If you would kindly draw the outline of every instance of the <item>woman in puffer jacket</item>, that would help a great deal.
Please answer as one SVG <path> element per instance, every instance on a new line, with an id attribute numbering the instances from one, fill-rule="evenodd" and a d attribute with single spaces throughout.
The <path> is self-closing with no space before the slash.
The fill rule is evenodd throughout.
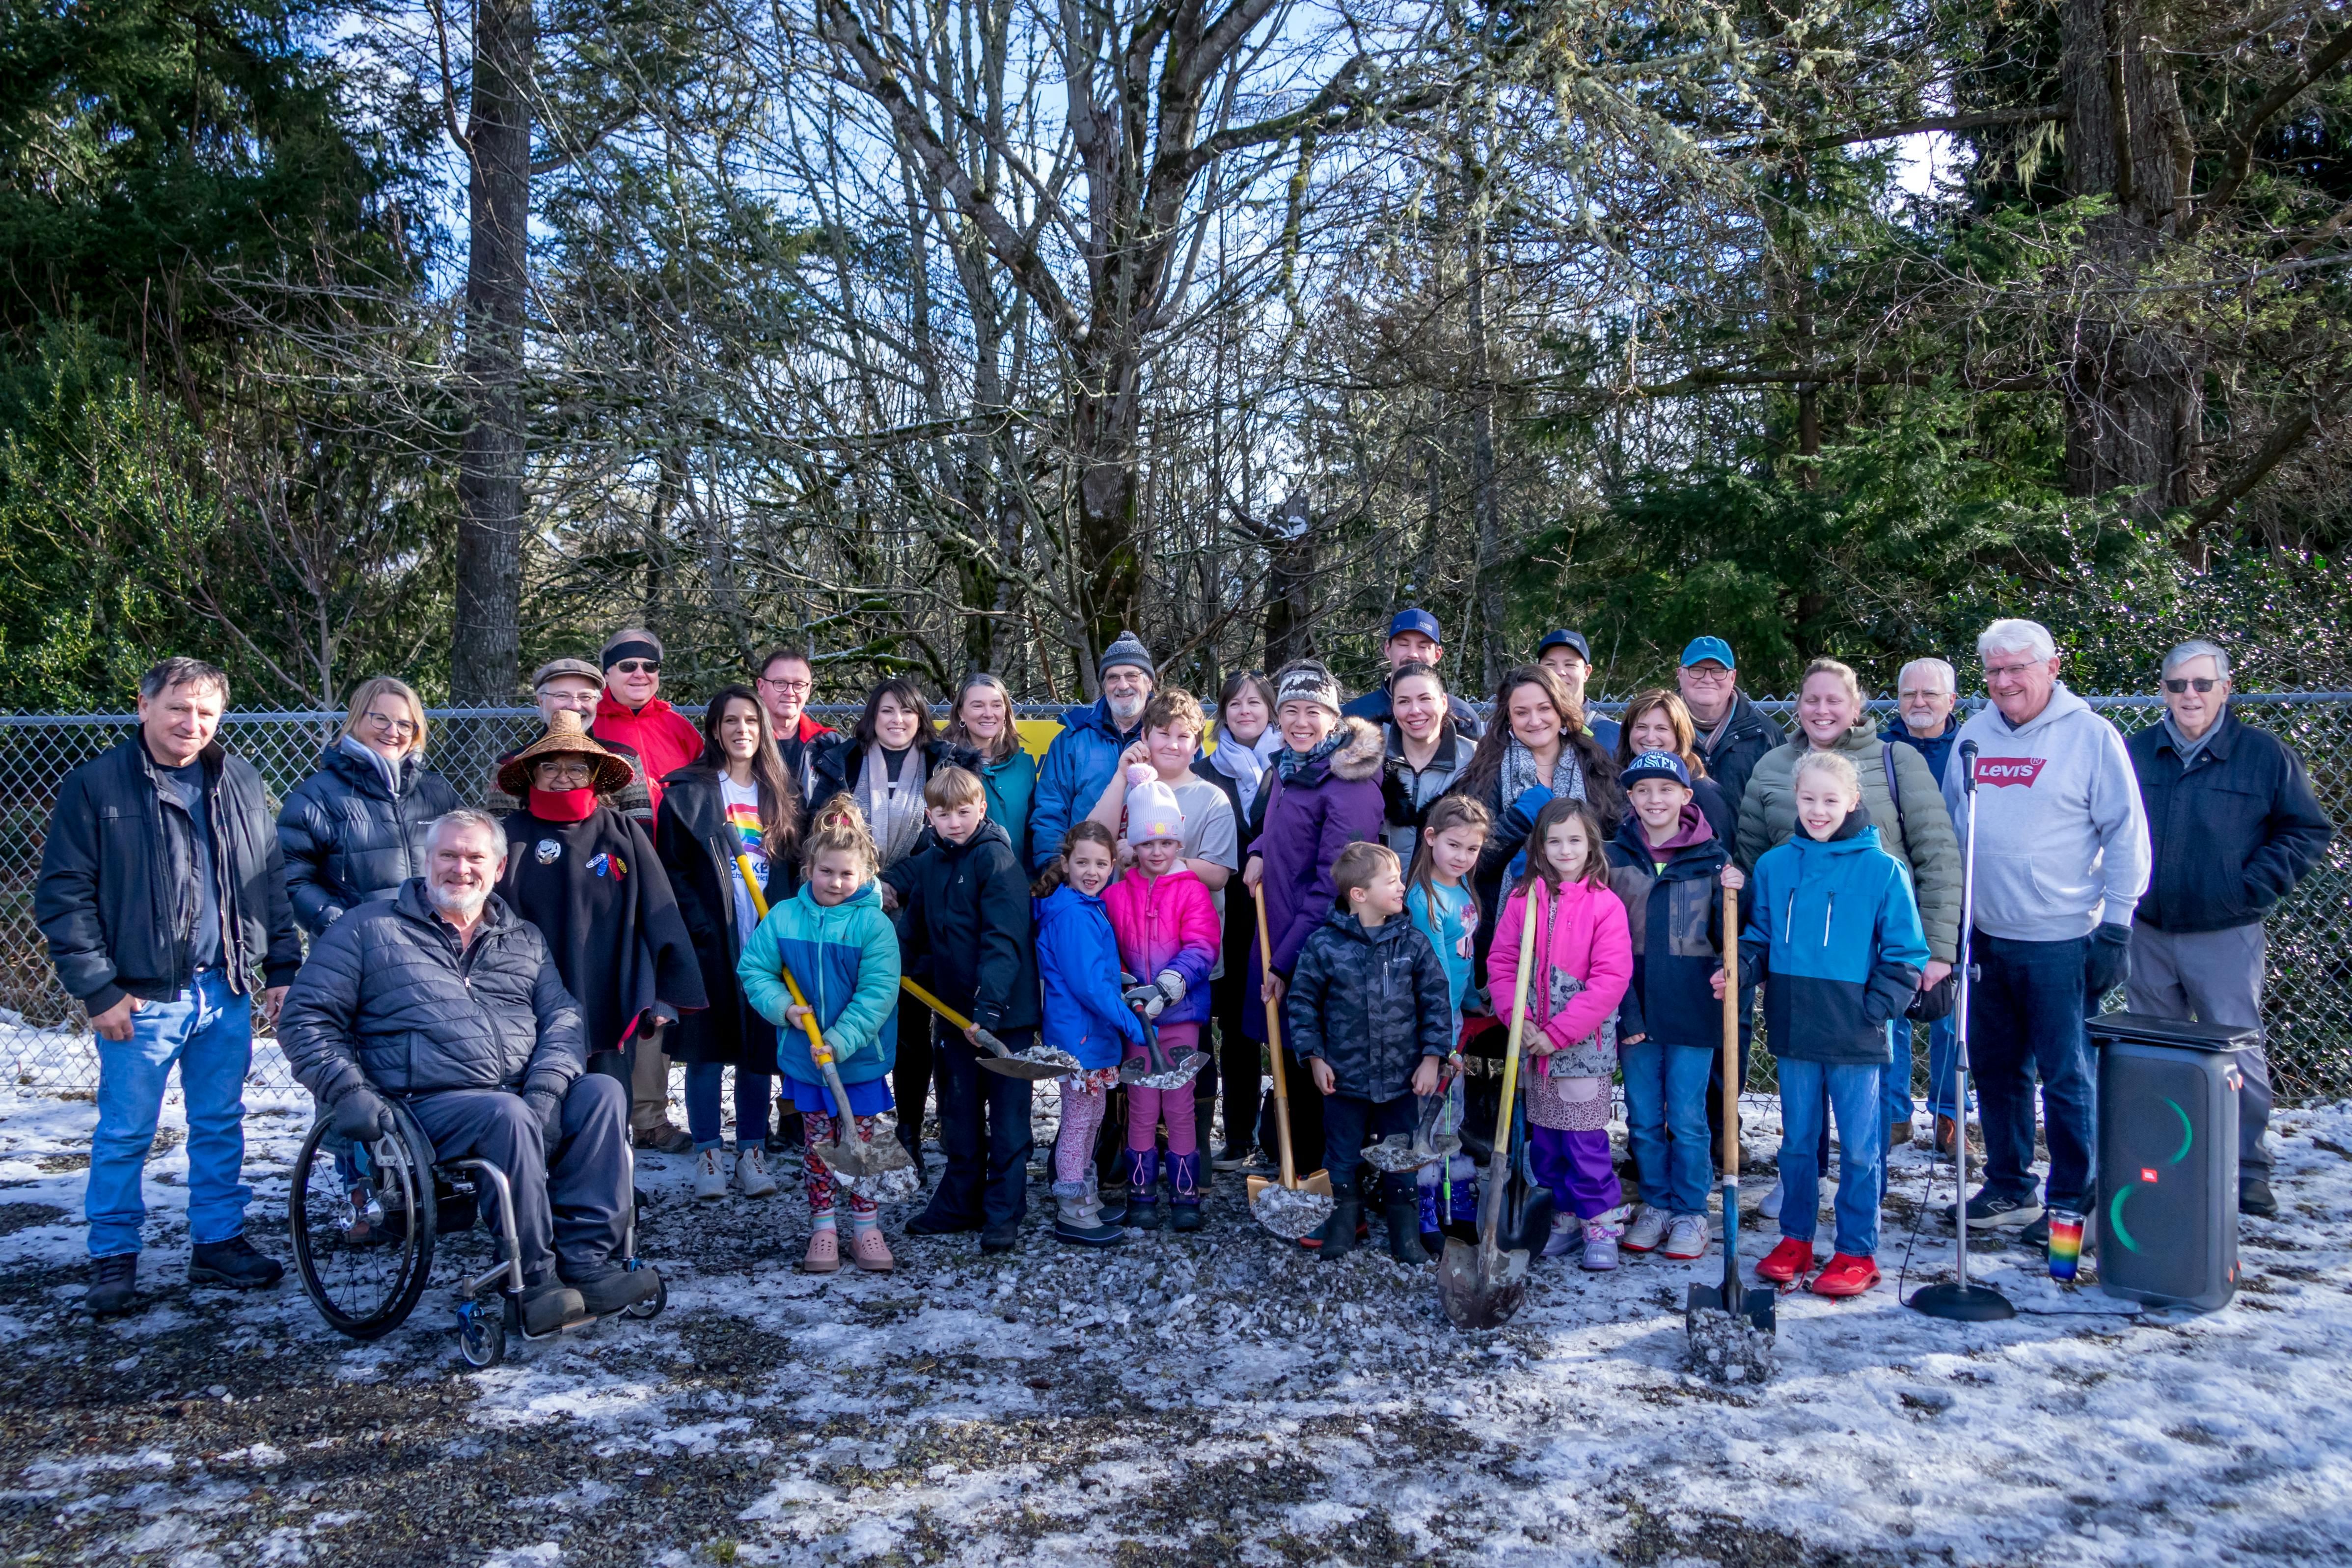
<path id="1" fill-rule="evenodd" d="M 461 804 L 452 785 L 423 761 L 429 730 L 421 701 L 406 682 L 381 676 L 362 682 L 355 690 L 337 742 L 320 756 L 319 769 L 289 793 L 276 824 L 284 856 L 289 895 L 298 921 L 314 937 L 357 903 L 369 899 L 391 900 L 405 879 L 425 873 L 425 834 L 431 822 Z"/>

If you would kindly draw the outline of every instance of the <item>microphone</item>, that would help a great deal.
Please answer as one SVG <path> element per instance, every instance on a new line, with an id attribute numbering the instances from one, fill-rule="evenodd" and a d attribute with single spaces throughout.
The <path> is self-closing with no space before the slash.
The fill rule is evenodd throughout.
<path id="1" fill-rule="evenodd" d="M 1966 740 L 1961 742 L 1959 750 L 1964 765 L 1964 787 L 1967 792 L 1973 793 L 1977 785 L 1976 764 L 1979 750 L 1979 743 L 1972 740 Z"/>

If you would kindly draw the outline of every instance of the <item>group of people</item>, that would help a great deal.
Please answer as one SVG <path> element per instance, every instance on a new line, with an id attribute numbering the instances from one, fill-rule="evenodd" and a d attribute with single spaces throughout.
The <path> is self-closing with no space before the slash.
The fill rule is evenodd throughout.
<path id="1" fill-rule="evenodd" d="M 167 658 L 142 679 L 136 732 L 61 786 L 35 901 L 62 984 L 89 1009 L 102 1065 L 88 1197 L 93 1312 L 134 1305 L 143 1165 L 174 1063 L 187 1100 L 192 1281 L 251 1289 L 283 1273 L 245 1237 L 241 1096 L 257 1002 L 339 1141 L 383 1136 L 404 1105 L 442 1158 L 488 1158 L 511 1181 L 530 1329 L 623 1309 L 656 1289 L 652 1269 L 625 1268 L 630 1144 L 692 1158 L 697 1197 L 774 1194 L 777 1160 L 797 1153 L 810 1220 L 804 1268 L 893 1268 L 877 1201 L 818 1152 L 895 1135 L 917 1159 L 934 1104 L 944 1166 L 906 1235 L 978 1232 L 983 1252 L 1016 1247 L 1028 1207 L 1033 1080 L 983 1067 L 1002 1054 L 1059 1066 L 1052 1235 L 1073 1247 L 1118 1247 L 1138 1229 L 1196 1230 L 1214 1175 L 1267 1162 L 1283 1139 L 1265 1075 L 1280 1050 L 1295 1166 L 1328 1173 L 1334 1212 L 1302 1245 L 1336 1259 L 1382 1226 L 1391 1257 L 1415 1264 L 1471 1223 L 1515 1017 L 1526 1048 L 1520 1159 L 1558 1202 L 1547 1253 L 1612 1269 L 1624 1251 L 1702 1258 L 1727 1071 L 1743 1085 L 1759 991 L 1783 1112 L 1767 1280 L 1851 1296 L 1873 1286 L 1886 1149 L 1913 1135 L 1909 1019 L 1929 1020 L 1930 1136 L 1944 1157 L 1969 1131 L 1951 1073 L 1969 748 L 1977 784 L 1971 1037 L 1987 1156 L 1969 1220 L 2042 1239 L 2049 1209 L 2088 1207 L 2093 1088 L 2084 1015 L 2126 975 L 2135 1009 L 2259 1026 L 2263 915 L 2315 861 L 2333 832 L 2293 751 L 2231 715 L 2227 654 L 2192 641 L 2164 658 L 2165 719 L 2130 742 L 2063 686 L 2051 635 L 2032 621 L 1996 621 L 1978 640 L 1990 703 L 1963 721 L 1951 663 L 1912 660 L 1882 727 L 1853 668 L 1824 658 L 1805 668 L 1791 738 L 1741 690 L 1732 647 L 1707 636 L 1684 648 L 1675 686 L 1634 694 L 1613 721 L 1587 711 L 1591 645 L 1561 628 L 1500 679 L 1486 719 L 1447 688 L 1440 622 L 1409 607 L 1388 628 L 1385 679 L 1351 700 L 1318 663 L 1230 676 L 1206 710 L 1125 633 L 1098 657 L 1096 701 L 1068 710 L 1040 763 L 1023 746 L 1003 682 L 971 676 L 937 725 L 926 693 L 903 676 L 877 684 L 846 733 L 816 721 L 809 651 L 779 647 L 691 721 L 660 697 L 661 641 L 635 626 L 532 678 L 544 731 L 464 795 L 427 762 L 428 719 L 415 690 L 389 677 L 362 683 L 334 743 L 272 818 L 258 775 L 215 740 L 229 683 L 213 666 Z M 2269 1082 L 2259 1045 L 2245 1057 L 2242 1208 L 2273 1213 L 2263 1147 Z M 1429 1123 L 1460 1148 L 1414 1171 L 1372 1170 L 1364 1150 Z M 1831 1257 L 1812 1241 L 1834 1125 L 1839 1162 Z M 1622 1084 L 1633 1192 L 1624 1191 L 1608 1134 Z M 2041 1193 L 2032 1178 L 2037 1078 L 2051 1159 Z M 669 1119 L 670 1063 L 684 1064 L 685 1129 Z M 720 1090 L 733 1069 L 733 1149 Z M 1741 1021 L 1726 1049 L 1723 994 Z"/>

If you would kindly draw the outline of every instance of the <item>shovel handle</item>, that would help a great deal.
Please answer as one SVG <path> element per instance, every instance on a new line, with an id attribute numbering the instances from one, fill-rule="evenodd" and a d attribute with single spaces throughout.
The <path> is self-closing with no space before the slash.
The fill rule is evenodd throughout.
<path id="1" fill-rule="evenodd" d="M 1286 1088 L 1277 1006 L 1264 1008 L 1270 1047 L 1269 1057 L 1276 1110 L 1276 1124 L 1281 1185 L 1293 1191 L 1298 1187 L 1288 1118 Z M 1272 975 L 1270 934 L 1267 926 L 1262 882 L 1251 888 L 1256 919 L 1262 976 Z"/>
<path id="2" fill-rule="evenodd" d="M 833 1052 L 824 1040 L 803 994 L 789 968 L 781 968 L 782 976 L 795 1005 L 803 1009 L 802 1026 L 809 1038 L 813 1061 L 817 1067 L 830 1073 L 834 1060 Z"/>
<path id="3" fill-rule="evenodd" d="M 1737 1128 L 1739 1086 L 1738 1081 L 1738 889 L 1727 888 L 1722 889 L 1726 982 L 1722 1004 L 1724 1066 L 1721 1076 L 1723 1084 L 1724 1179 L 1729 1190 L 1736 1190 L 1738 1177 L 1739 1142 Z"/>

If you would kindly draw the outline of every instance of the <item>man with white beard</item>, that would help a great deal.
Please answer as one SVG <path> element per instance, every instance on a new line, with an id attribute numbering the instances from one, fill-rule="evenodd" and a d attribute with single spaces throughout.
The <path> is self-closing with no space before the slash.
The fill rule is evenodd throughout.
<path id="1" fill-rule="evenodd" d="M 494 893 L 508 848 L 505 829 L 484 813 L 458 809 L 437 819 L 427 834 L 428 875 L 408 879 L 394 900 L 358 907 L 318 939 L 287 997 L 278 1033 L 291 1068 L 343 1137 L 370 1142 L 392 1130 L 386 1096 L 404 1100 L 434 1144 L 436 1159 L 484 1158 L 504 1171 L 511 1187 L 524 1279 L 520 1316 L 530 1333 L 544 1333 L 586 1317 L 607 1315 L 652 1296 L 660 1283 L 655 1270 L 622 1268 L 631 1192 L 625 1088 L 614 1077 L 588 1074 L 579 1006 L 564 987 L 541 933 Z"/>
<path id="2" fill-rule="evenodd" d="M 1136 633 L 1124 630 L 1101 655 L 1097 668 L 1099 699 L 1094 703 L 1066 709 L 1062 717 L 1062 731 L 1053 741 L 1042 763 L 1034 794 L 1029 826 L 1031 871 L 1040 871 L 1061 852 L 1063 839 L 1073 822 L 1087 815 L 1121 767 L 1121 753 L 1142 738 L 1142 715 L 1156 689 L 1156 666 Z"/>

